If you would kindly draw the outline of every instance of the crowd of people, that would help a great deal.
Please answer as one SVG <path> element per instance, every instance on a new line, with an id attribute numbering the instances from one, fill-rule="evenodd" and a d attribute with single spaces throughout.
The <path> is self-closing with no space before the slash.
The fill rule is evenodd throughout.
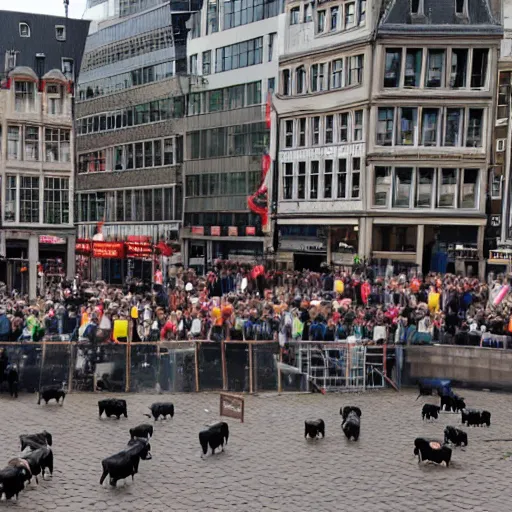
<path id="1" fill-rule="evenodd" d="M 206 276 L 200 276 L 191 270 L 171 266 L 165 276 L 157 267 L 153 283 L 132 282 L 123 287 L 110 286 L 103 282 L 90 283 L 64 282 L 50 288 L 44 296 L 33 302 L 0 289 L 0 341 L 59 339 L 86 340 L 93 343 L 106 342 L 180 340 L 262 340 L 279 342 L 283 346 L 293 340 L 330 341 L 343 341 L 404 344 L 437 342 L 466 344 L 472 333 L 490 332 L 499 335 L 508 334 L 512 304 L 503 292 L 506 283 L 503 278 L 493 279 L 486 283 L 473 278 L 450 275 L 389 275 L 377 278 L 369 267 L 354 268 L 349 271 L 278 271 L 226 261 L 218 261 Z"/>

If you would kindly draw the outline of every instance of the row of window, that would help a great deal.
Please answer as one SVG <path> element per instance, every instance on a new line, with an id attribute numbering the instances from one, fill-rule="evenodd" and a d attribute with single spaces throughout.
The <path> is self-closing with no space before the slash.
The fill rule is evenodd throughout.
<path id="1" fill-rule="evenodd" d="M 56 40 L 61 42 L 66 41 L 66 27 L 63 25 L 55 25 L 55 36 Z M 19 33 L 20 37 L 27 38 L 31 37 L 31 28 L 29 24 L 25 22 L 19 22 Z"/>
<path id="2" fill-rule="evenodd" d="M 199 159 L 232 156 L 261 155 L 268 144 L 269 131 L 264 122 L 216 128 L 189 132 L 187 137 L 189 146 L 189 150 L 190 160 Z"/>
<path id="3" fill-rule="evenodd" d="M 118 171 L 149 168 L 174 165 L 179 161 L 178 155 L 182 153 L 181 149 L 177 152 L 176 138 L 166 138 L 164 139 L 148 140 L 139 142 L 120 145 L 98 151 L 91 152 L 79 155 L 78 160 L 78 173 L 84 173 L 110 171 Z"/>
<path id="4" fill-rule="evenodd" d="M 184 226 L 203 226 L 207 227 L 212 226 L 219 226 L 223 227 L 236 226 L 243 229 L 246 226 L 255 226 L 257 235 L 260 235 L 261 223 L 261 216 L 250 213 L 214 212 L 205 212 L 203 213 L 185 213 L 184 220 Z M 198 247 L 190 246 L 190 257 L 201 257 L 199 253 L 194 251 Z M 242 235 L 242 230 L 238 232 Z"/>
<path id="5" fill-rule="evenodd" d="M 158 29 L 125 39 L 119 42 L 113 43 L 99 48 L 85 54 L 83 58 L 81 69 L 84 72 L 137 56 L 167 48 L 173 46 L 173 27 L 163 27 Z"/>
<path id="6" fill-rule="evenodd" d="M 167 98 L 137 105 L 133 107 L 127 107 L 120 110 L 81 118 L 77 120 L 77 135 L 82 135 L 113 130 L 177 118 L 184 116 L 184 96 L 176 96 L 178 97 Z"/>
<path id="7" fill-rule="evenodd" d="M 262 100 L 261 93 L 261 81 L 260 81 L 212 90 L 202 93 L 193 93 L 189 94 L 188 111 L 188 115 L 195 115 L 234 109 L 261 104 Z"/>
<path id="8" fill-rule="evenodd" d="M 40 178 L 31 176 L 7 175 L 5 181 L 5 197 L 4 222 L 31 223 L 60 224 L 70 224 L 69 211 L 70 198 L 68 178 L 44 177 L 44 189 L 40 191 Z"/>
<path id="9" fill-rule="evenodd" d="M 333 32 L 347 30 L 365 23 L 366 19 L 366 0 L 359 0 L 356 5 L 356 2 L 350 1 L 333 5 L 328 9 L 323 9 L 317 8 L 316 13 L 316 33 L 321 34 L 327 32 Z"/>
<path id="10" fill-rule="evenodd" d="M 376 144 L 385 146 L 400 145 L 442 146 L 455 147 L 482 147 L 483 137 L 484 108 L 465 108 L 405 107 L 380 107 L 378 111 L 376 138 Z"/>
<path id="11" fill-rule="evenodd" d="M 364 54 L 338 58 L 330 62 L 316 63 L 308 67 L 301 65 L 293 69 L 282 69 L 281 74 L 282 78 L 281 93 L 286 96 L 291 95 L 297 95 L 331 90 L 335 90 L 346 87 L 359 85 L 363 82 Z"/>
<path id="12" fill-rule="evenodd" d="M 70 130 L 62 129 L 41 128 L 36 126 L 15 126 L 9 125 L 7 128 L 7 160 L 31 161 L 35 161 L 58 162 L 66 163 L 71 161 L 70 144 Z M 44 130 L 44 144 L 41 144 L 41 131 Z M 1 126 L 0 128 L 0 139 L 1 137 Z"/>
<path id="13" fill-rule="evenodd" d="M 374 172 L 373 206 L 377 207 L 410 208 L 450 208 L 473 209 L 478 208 L 478 195 L 480 173 L 479 169 L 436 168 L 386 167 L 376 166 Z"/>
<path id="14" fill-rule="evenodd" d="M 190 175 L 186 177 L 186 197 L 199 197 L 231 195 L 251 195 L 258 189 L 261 179 L 261 171 L 252 171 L 250 172 L 230 172 L 195 175 Z"/>
<path id="15" fill-rule="evenodd" d="M 349 159 L 348 158 L 301 161 L 293 163 L 289 162 L 283 164 L 283 191 L 282 196 L 283 200 L 304 200 L 361 199 L 361 169 L 362 161 L 360 156 Z"/>
<path id="16" fill-rule="evenodd" d="M 223 6 L 223 30 L 224 30 L 277 16 L 281 11 L 283 2 L 280 0 L 225 0 Z"/>
<path id="17" fill-rule="evenodd" d="M 282 141 L 284 148 L 294 148 L 351 142 L 358 142 L 362 141 L 364 132 L 363 128 L 364 118 L 364 114 L 363 110 L 356 110 L 356 111 L 320 116 L 306 117 L 287 120 L 282 122 L 283 132 Z"/>
<path id="18" fill-rule="evenodd" d="M 103 220 L 107 222 L 154 222 L 181 219 L 182 209 L 182 196 L 180 187 L 158 188 L 109 191 L 102 192 L 82 193 L 78 194 L 76 202 L 78 206 L 77 222 L 95 222 Z"/>
<path id="19" fill-rule="evenodd" d="M 37 91 L 35 82 L 27 81 L 14 81 L 14 108 L 16 112 L 23 113 L 34 113 L 36 110 L 36 104 L 35 100 Z M 46 113 L 50 115 L 61 115 L 63 111 L 65 92 L 64 86 L 59 84 L 49 83 L 45 87 L 45 101 Z"/>
<path id="20" fill-rule="evenodd" d="M 446 88 L 459 89 L 464 88 L 481 89 L 487 87 L 487 71 L 489 55 L 489 48 L 453 48 L 449 49 L 431 48 L 386 48 L 385 55 L 385 65 L 383 87 L 388 88 L 407 87 Z"/>
<path id="21" fill-rule="evenodd" d="M 160 4 L 160 0 L 119 0 L 119 16 L 123 17 L 140 12 Z"/>
<path id="22" fill-rule="evenodd" d="M 128 72 L 81 84 L 78 88 L 80 100 L 89 99 L 118 92 L 133 87 L 159 81 L 175 75 L 175 66 L 178 67 L 178 62 L 172 61 L 165 62 L 139 68 Z"/>
<path id="23" fill-rule="evenodd" d="M 215 69 L 217 73 L 246 67 L 262 63 L 263 59 L 263 37 L 260 37 L 216 49 L 216 64 Z"/>

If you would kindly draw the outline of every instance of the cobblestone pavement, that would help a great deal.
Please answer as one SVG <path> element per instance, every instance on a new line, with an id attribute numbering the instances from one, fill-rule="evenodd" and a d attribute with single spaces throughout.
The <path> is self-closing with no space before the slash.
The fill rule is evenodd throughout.
<path id="1" fill-rule="evenodd" d="M 445 425 L 460 425 L 460 415 L 443 413 L 438 421 L 422 422 L 420 411 L 423 402 L 438 403 L 434 397 L 421 397 L 417 402 L 415 392 L 380 391 L 361 394 L 260 395 L 246 398 L 246 419 L 244 424 L 228 419 L 231 435 L 225 452 L 201 460 L 197 433 L 207 423 L 218 419 L 219 394 L 125 395 L 128 405 L 128 419 L 98 419 L 97 401 L 101 396 L 90 394 L 69 394 L 63 406 L 36 406 L 36 395 L 23 395 L 16 401 L 0 395 L 0 463 L 4 464 L 18 452 L 18 435 L 47 429 L 53 434 L 56 469 L 53 480 L 31 485 L 20 496 L 18 504 L 0 503 L 0 510 L 70 512 L 115 511 L 257 511 L 261 510 L 300 511 L 440 511 L 469 510 L 473 512 L 510 510 L 510 478 L 512 463 L 503 456 L 512 449 L 512 442 L 484 440 L 511 438 L 512 409 L 510 395 L 468 391 L 463 392 L 469 407 L 484 407 L 492 412 L 492 428 L 469 428 L 469 445 L 466 450 L 454 449 L 451 467 L 418 464 L 413 455 L 413 440 L 418 435 L 441 438 Z M 176 408 L 175 419 L 157 422 L 152 443 L 153 460 L 142 461 L 134 482 L 120 482 L 117 489 L 99 485 L 102 458 L 123 448 L 129 439 L 128 428 L 148 420 L 143 416 L 151 402 L 164 399 L 173 401 Z M 348 403 L 362 408 L 361 435 L 358 443 L 346 441 L 340 429 L 339 407 Z M 327 438 L 314 441 L 304 440 L 304 418 L 324 418 Z"/>

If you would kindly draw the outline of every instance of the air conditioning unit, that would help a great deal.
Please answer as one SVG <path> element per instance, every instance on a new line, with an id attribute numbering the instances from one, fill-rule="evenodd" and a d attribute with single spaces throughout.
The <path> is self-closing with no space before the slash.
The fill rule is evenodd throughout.
<path id="1" fill-rule="evenodd" d="M 506 139 L 497 139 L 496 142 L 496 151 L 499 152 L 504 152 L 505 150 L 506 143 Z"/>

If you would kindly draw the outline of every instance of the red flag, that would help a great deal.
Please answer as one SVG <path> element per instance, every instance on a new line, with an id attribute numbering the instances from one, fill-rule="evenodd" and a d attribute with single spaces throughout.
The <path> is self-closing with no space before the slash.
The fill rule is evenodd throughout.
<path id="1" fill-rule="evenodd" d="M 267 129 L 271 129 L 271 101 L 272 95 L 270 91 L 269 90 L 267 94 L 266 113 L 266 125 Z"/>

